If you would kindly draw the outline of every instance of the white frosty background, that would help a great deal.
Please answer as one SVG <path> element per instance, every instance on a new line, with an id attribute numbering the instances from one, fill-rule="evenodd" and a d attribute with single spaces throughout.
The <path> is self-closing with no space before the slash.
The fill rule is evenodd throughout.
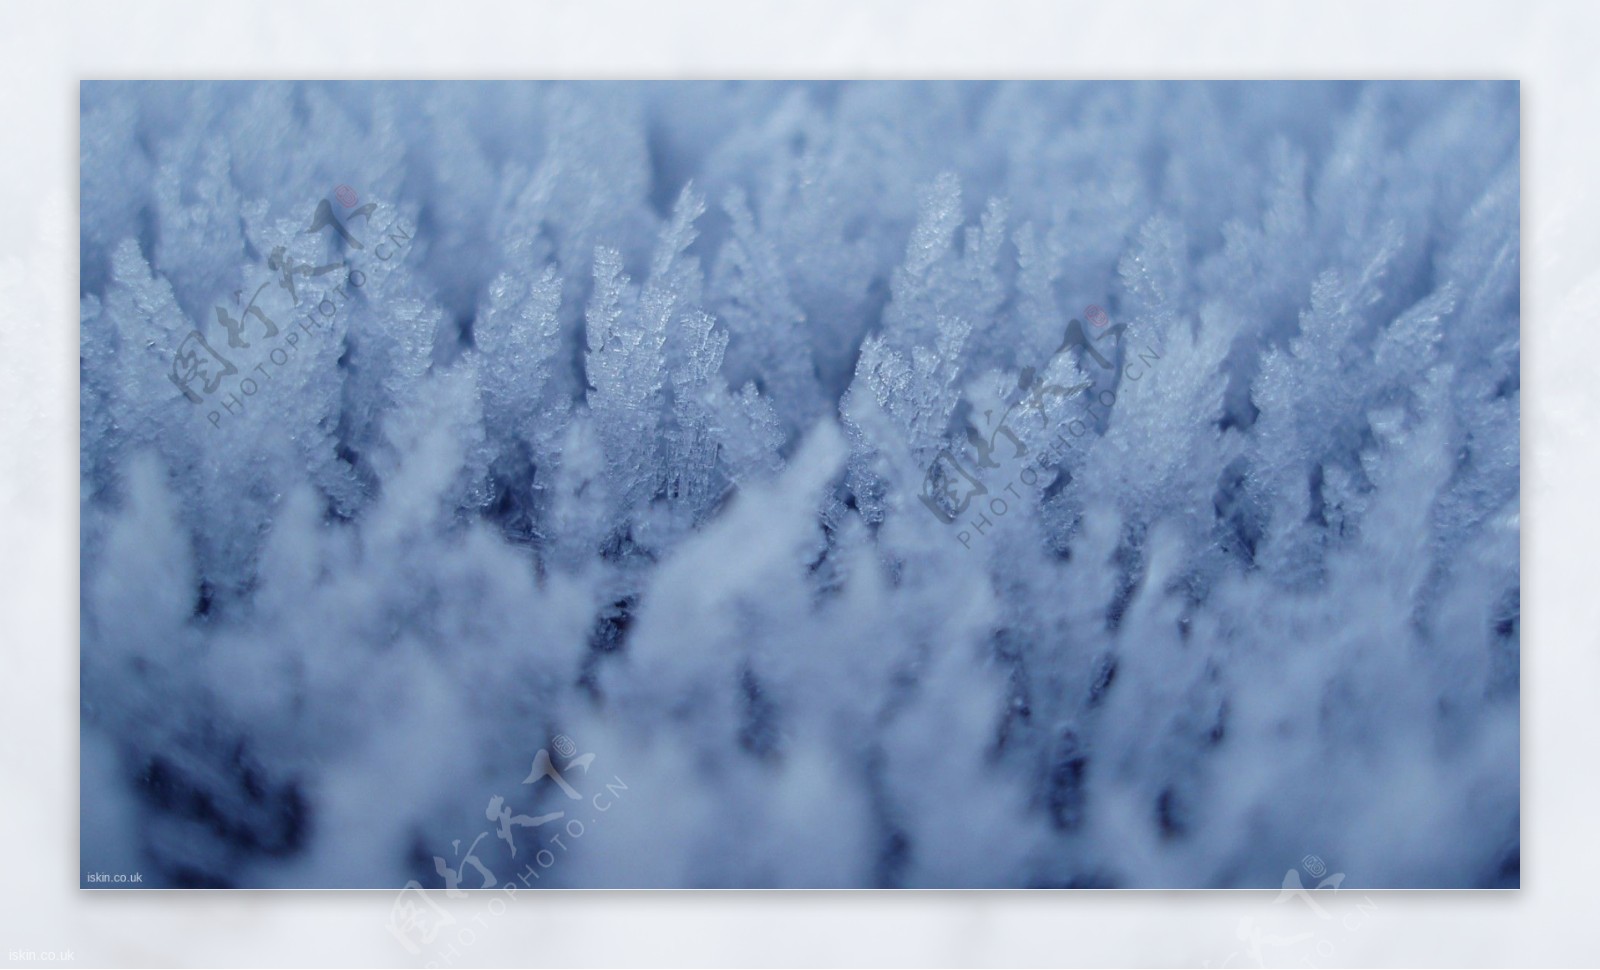
<path id="1" fill-rule="evenodd" d="M 596 759 L 569 779 L 591 792 L 617 777 L 629 786 L 608 814 L 562 850 L 542 886 L 1273 886 L 1309 851 L 1361 886 L 1502 886 L 1518 884 L 1519 118 L 1515 83 L 1074 85 L 84 85 L 81 122 L 83 870 L 147 872 L 166 885 L 439 886 L 433 855 L 457 865 L 470 842 L 499 882 L 520 873 L 558 826 L 517 829 L 515 861 L 484 815 L 494 794 L 530 817 L 570 807 L 552 784 L 520 786 L 536 751 L 564 732 Z M 261 346 L 232 350 L 215 312 L 270 281 L 276 245 L 316 266 L 348 259 L 370 270 L 323 329 L 300 335 L 282 367 Z M 1084 392 L 1011 419 L 1031 458 L 1052 458 L 1031 486 L 1002 436 L 986 495 L 948 526 L 919 499 L 942 447 L 972 462 L 969 432 L 1014 403 L 1033 372 Z M 412 235 L 389 262 L 301 229 L 342 183 Z M 215 397 L 191 404 L 168 377 L 174 353 L 195 328 L 242 365 Z M 1106 307 L 1117 337 L 1052 356 L 1087 303 Z M 304 276 L 298 314 L 272 284 L 268 313 L 287 331 L 333 284 Z M 260 361 L 257 390 L 232 411 L 217 404 Z M 1001 493 L 1008 510 L 979 532 L 980 506 Z"/>

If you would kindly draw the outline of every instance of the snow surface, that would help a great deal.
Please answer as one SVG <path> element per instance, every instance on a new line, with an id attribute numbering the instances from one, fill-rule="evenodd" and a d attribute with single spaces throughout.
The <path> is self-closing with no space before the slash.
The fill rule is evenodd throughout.
<path id="1" fill-rule="evenodd" d="M 85 872 L 142 869 L 146 885 L 425 887 L 459 886 L 966 886 L 1271 887 L 1312 854 L 1357 887 L 1519 884 L 1519 93 L 1516 83 L 526 84 L 85 83 L 81 112 L 82 859 Z"/>

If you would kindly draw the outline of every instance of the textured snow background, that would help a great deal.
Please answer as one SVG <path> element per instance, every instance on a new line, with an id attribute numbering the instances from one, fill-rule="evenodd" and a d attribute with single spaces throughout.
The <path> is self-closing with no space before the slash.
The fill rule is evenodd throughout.
<path id="1" fill-rule="evenodd" d="M 1518 110 L 1516 85 L 336 86 L 88 84 L 82 109 L 82 666 L 85 871 L 145 868 L 167 885 L 400 886 L 482 832 L 491 795 L 530 815 L 562 809 L 559 790 L 519 784 L 535 752 L 563 732 L 597 756 L 587 786 L 626 778 L 625 797 L 542 877 L 552 886 L 1275 886 L 1311 852 L 1362 886 L 1515 886 L 1518 878 L 1519 466 Z M 268 253 L 281 242 L 316 264 L 367 259 L 368 283 L 234 414 L 186 401 L 166 375 L 190 329 L 227 354 L 213 308 L 272 279 Z M 1014 398 L 1022 370 L 1045 367 L 1055 384 L 1093 388 L 1025 419 L 1031 455 L 1080 420 L 1048 472 L 970 543 L 920 503 L 926 468 Z M 415 231 L 392 267 L 300 230 L 340 183 Z M 1125 328 L 1111 353 L 1121 366 L 1051 354 L 1091 302 Z M 479 855 L 505 881 L 539 848 L 540 830 L 521 829 L 516 863 L 491 833 Z"/>

